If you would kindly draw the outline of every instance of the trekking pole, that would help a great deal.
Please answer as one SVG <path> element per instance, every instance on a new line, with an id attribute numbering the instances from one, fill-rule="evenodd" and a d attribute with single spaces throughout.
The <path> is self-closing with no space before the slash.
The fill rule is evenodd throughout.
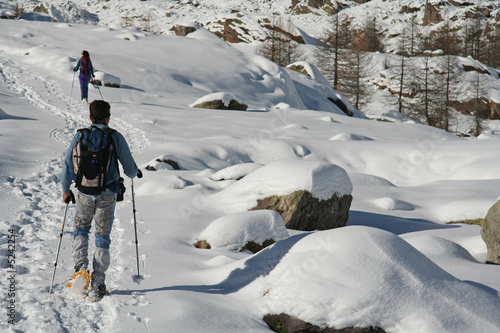
<path id="1" fill-rule="evenodd" d="M 72 95 L 74 83 L 76 72 L 74 72 L 72 83 L 71 87 L 70 100 L 70 106 L 69 106 L 71 109 L 72 99 Z"/>
<path id="2" fill-rule="evenodd" d="M 57 266 L 58 258 L 60 250 L 63 234 L 65 223 L 67 212 L 70 201 L 74 204 L 75 204 L 76 200 L 71 190 L 70 193 L 70 197 L 66 199 L 65 204 L 66 202 L 66 206 L 63 221 L 62 227 L 59 240 L 58 247 L 55 260 L 53 273 L 52 277 L 51 284 L 49 291 L 49 294 L 53 293 L 52 292 L 54 280 L 55 275 Z"/>
<path id="3" fill-rule="evenodd" d="M 104 100 L 103 96 L 100 90 L 99 85 L 96 84 L 96 86 L 100 95 L 102 100 Z"/>
<path id="4" fill-rule="evenodd" d="M 135 202 L 134 187 L 133 183 L 133 179 L 131 177 L 131 190 L 132 194 L 133 212 L 134 221 L 135 239 L 136 254 L 137 264 L 137 275 L 133 275 L 132 277 L 133 281 L 137 283 L 138 284 L 145 278 L 139 274 L 139 258 L 138 249 L 137 228 L 136 215 Z"/>

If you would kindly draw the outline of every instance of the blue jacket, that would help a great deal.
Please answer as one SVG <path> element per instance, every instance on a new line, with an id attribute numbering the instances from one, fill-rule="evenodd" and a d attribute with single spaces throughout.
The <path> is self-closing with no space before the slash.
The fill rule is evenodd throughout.
<path id="1" fill-rule="evenodd" d="M 82 59 L 80 58 L 77 63 L 76 67 L 74 68 L 74 72 L 77 72 L 80 67 L 82 64 Z M 90 75 L 94 76 L 94 71 L 92 63 L 92 62 L 89 58 L 89 63 Z"/>
<path id="2" fill-rule="evenodd" d="M 132 156 L 128 145 L 123 135 L 118 132 L 113 132 L 111 135 L 114 143 L 116 156 L 120 163 L 122 164 L 124 172 L 129 178 L 133 178 L 137 176 L 138 168 Z M 70 186 L 73 180 L 74 174 L 73 169 L 72 154 L 73 148 L 79 141 L 82 134 L 78 131 L 74 136 L 67 151 L 63 167 L 61 178 L 63 193 L 66 193 L 70 191 Z M 107 188 L 115 193 L 119 193 L 119 187 L 118 182 L 119 176 L 118 171 L 113 158 L 108 175 Z M 104 129 L 109 127 L 103 124 L 93 124 L 88 128 L 97 127 Z"/>

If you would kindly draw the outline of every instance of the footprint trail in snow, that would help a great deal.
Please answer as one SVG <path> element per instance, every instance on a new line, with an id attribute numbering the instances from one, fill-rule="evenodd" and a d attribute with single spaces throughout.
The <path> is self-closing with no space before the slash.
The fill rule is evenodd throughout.
<path id="1" fill-rule="evenodd" d="M 64 298 L 64 285 L 73 272 L 71 253 L 71 235 L 75 206 L 71 204 L 68 210 L 54 286 L 54 295 L 48 295 L 50 281 L 54 267 L 55 255 L 63 218 L 64 206 L 61 197 L 60 177 L 64 155 L 76 130 L 89 125 L 87 104 L 82 104 L 64 94 L 58 84 L 43 76 L 12 61 L 0 58 L 0 79 L 18 96 L 44 112 L 49 112 L 64 119 L 65 127 L 53 129 L 50 135 L 51 139 L 61 144 L 61 154 L 59 158 L 41 162 L 38 172 L 29 178 L 8 177 L 5 185 L 11 187 L 13 195 L 22 199 L 25 204 L 16 211 L 14 220 L 7 222 L 0 219 L 1 230 L 0 234 L 1 244 L 7 243 L 7 230 L 13 228 L 17 237 L 16 254 L 16 280 L 18 305 L 16 329 L 29 329 L 32 322 L 39 322 L 39 331 L 48 332 L 64 331 L 73 332 L 105 331 L 114 332 L 113 328 L 120 306 L 139 304 L 147 302 L 144 295 L 134 295 L 129 299 L 106 297 L 101 303 L 92 303 Z M 145 136 L 131 125 L 115 117 L 112 122 L 128 140 L 133 152 L 145 148 Z M 124 270 L 116 264 L 120 261 L 112 258 L 113 263 L 107 273 L 107 284 L 112 289 L 120 285 L 120 281 L 129 276 L 122 276 Z M 115 226 L 111 236 L 116 242 L 115 249 L 111 249 L 112 257 L 117 252 L 124 229 L 119 218 L 115 218 Z M 93 252 L 91 237 L 89 253 Z M 78 326 L 74 318 L 80 318 Z M 6 265 L 2 265 L 1 269 L 7 269 Z"/>

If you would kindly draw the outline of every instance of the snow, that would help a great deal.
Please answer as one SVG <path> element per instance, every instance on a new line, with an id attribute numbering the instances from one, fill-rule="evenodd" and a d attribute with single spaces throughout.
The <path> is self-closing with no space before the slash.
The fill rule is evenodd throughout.
<path id="1" fill-rule="evenodd" d="M 213 93 L 202 97 L 192 104 L 191 107 L 193 107 L 199 104 L 212 101 L 221 100 L 224 106 L 229 106 L 230 101 L 233 100 L 237 100 L 235 96 L 233 94 L 229 93 L 220 92 L 218 93 Z"/>
<path id="2" fill-rule="evenodd" d="M 50 15 L 42 13 L 24 13 L 18 18 L 21 20 L 33 21 L 48 22 L 52 22 L 52 19 Z"/>
<path id="3" fill-rule="evenodd" d="M 117 77 L 108 73 L 105 73 L 101 71 L 96 71 L 95 74 L 95 79 L 100 81 L 103 85 L 108 86 L 119 87 L 121 86 L 121 82 L 120 78 Z"/>
<path id="4" fill-rule="evenodd" d="M 278 241 L 287 238 L 289 235 L 280 214 L 271 210 L 258 210 L 225 215 L 210 223 L 200 234 L 197 238 L 198 241 L 206 241 L 214 249 L 239 252 L 250 242 L 261 244 L 268 240 Z"/>
<path id="5" fill-rule="evenodd" d="M 238 180 L 249 174 L 254 171 L 260 168 L 262 165 L 255 163 L 243 163 L 235 165 L 223 169 L 216 172 L 209 177 L 213 180 L 227 180 L 229 179 Z"/>
<path id="6" fill-rule="evenodd" d="M 287 313 L 320 326 L 380 326 L 388 332 L 499 332 L 500 274 L 499 266 L 485 265 L 486 248 L 477 225 L 445 224 L 452 221 L 483 217 L 499 196 L 500 180 L 497 123 L 491 122 L 492 132 L 477 138 L 463 138 L 402 119 L 382 123 L 363 116 L 348 117 L 325 98 L 325 91 L 338 94 L 318 81 L 287 70 L 249 52 L 234 48 L 202 29 L 185 37 L 144 33 L 132 28 L 0 19 L 0 235 L 2 251 L 2 308 L 15 301 L 16 325 L 9 325 L 6 315 L 0 322 L 0 331 L 68 332 L 270 332 L 262 318 L 265 313 Z M 134 180 L 139 250 L 139 270 L 145 278 L 139 286 L 130 278 L 137 274 L 130 180 L 126 180 L 125 200 L 117 204 L 111 244 L 112 263 L 106 281 L 111 294 L 99 303 L 80 302 L 65 297 L 64 285 L 72 274 L 71 241 L 75 205 L 69 205 L 52 295 L 48 294 L 65 206 L 61 199 L 60 175 L 65 152 L 76 129 L 89 125 L 88 105 L 79 103 L 79 85 L 72 71 L 82 49 L 88 49 L 96 69 L 120 77 L 122 88 L 89 87 L 90 99 L 100 99 L 100 92 L 111 105 L 111 125 L 124 135 L 145 178 Z M 279 228 L 279 218 L 271 212 L 246 212 L 259 197 L 280 194 L 305 188 L 322 200 L 336 193 L 353 195 L 348 227 L 308 233 Z M 246 112 L 190 108 L 201 97 L 222 92 L 232 94 L 250 107 Z M 261 239 L 266 234 L 284 238 L 257 254 L 236 251 L 241 238 Z M 16 236 L 15 273 L 7 265 L 9 229 Z M 192 245 L 204 232 L 219 248 L 204 251 Z M 15 298 L 6 295 L 9 274 L 15 274 Z M 394 120 L 394 114 L 376 99 L 377 112 Z M 179 171 L 156 159 L 172 159 L 179 163 Z M 156 171 L 144 170 L 154 164 Z"/>
<path id="7" fill-rule="evenodd" d="M 446 272 L 401 238 L 391 233 L 372 228 L 358 226 L 312 234 L 306 237 L 295 237 L 287 241 L 290 248 L 271 272 L 254 283 L 260 287 L 259 293 L 266 295 L 259 300 L 266 313 L 286 313 L 307 321 L 330 327 L 369 326 L 375 324 L 391 332 L 494 332 L 500 325 L 498 296 L 486 290 L 480 290 L 472 283 L 461 281 Z M 462 253 L 454 257 L 464 261 L 472 259 Z M 442 252 L 449 254 L 453 251 L 449 249 Z M 377 302 L 378 297 L 388 302 Z M 373 298 L 367 299 L 366 294 L 371 294 Z M 480 323 L 471 326 L 477 319 Z"/>
<path id="8" fill-rule="evenodd" d="M 257 200 L 276 195 L 283 195 L 290 194 L 296 191 L 305 190 L 311 193 L 313 197 L 322 200 L 326 200 L 331 198 L 335 194 L 341 197 L 352 193 L 352 184 L 345 170 L 334 164 L 322 162 L 283 159 L 266 165 L 225 189 L 213 195 L 210 199 L 211 204 L 229 212 L 234 212 L 247 210 L 257 206 Z"/>

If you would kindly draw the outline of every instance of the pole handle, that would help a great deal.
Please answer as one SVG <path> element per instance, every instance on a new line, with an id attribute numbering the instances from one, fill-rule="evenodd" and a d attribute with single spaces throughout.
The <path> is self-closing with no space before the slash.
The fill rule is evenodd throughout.
<path id="1" fill-rule="evenodd" d="M 70 189 L 70 197 L 66 198 L 65 203 L 68 204 L 70 203 L 70 200 L 73 205 L 74 203 L 75 205 L 76 201 L 75 197 L 72 191 Z"/>

